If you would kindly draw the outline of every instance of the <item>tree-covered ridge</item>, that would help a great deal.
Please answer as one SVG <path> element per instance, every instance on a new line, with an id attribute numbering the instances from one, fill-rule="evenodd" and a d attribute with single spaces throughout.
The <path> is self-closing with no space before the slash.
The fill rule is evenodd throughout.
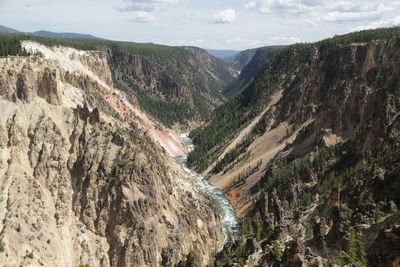
<path id="1" fill-rule="evenodd" d="M 289 47 L 291 49 L 298 49 L 298 48 L 314 46 L 321 47 L 327 46 L 346 45 L 357 43 L 369 42 L 373 40 L 381 40 L 386 41 L 392 38 L 400 36 L 400 27 L 389 27 L 387 28 L 382 28 L 370 30 L 364 30 L 341 35 L 337 35 L 331 38 L 325 39 L 315 43 L 310 43 L 296 44 Z"/>
<path id="2" fill-rule="evenodd" d="M 114 79 L 120 83 L 123 87 L 134 91 L 140 106 L 146 111 L 169 127 L 176 123 L 184 125 L 189 121 L 198 121 L 207 119 L 213 109 L 224 102 L 224 98 L 221 93 L 223 87 L 233 78 L 233 74 L 228 66 L 220 60 L 212 57 L 201 49 L 189 47 L 183 47 L 185 57 L 171 53 L 170 55 L 158 58 L 153 58 L 149 56 L 144 56 L 124 50 L 117 50 L 113 51 L 110 61 L 113 72 Z"/>
<path id="3" fill-rule="evenodd" d="M 196 144 L 195 149 L 189 155 L 188 161 L 193 167 L 195 163 L 196 170 L 203 171 L 216 159 L 215 152 L 224 145 L 224 141 L 230 137 L 232 137 L 236 130 L 248 121 L 248 117 L 243 106 L 242 107 L 238 98 L 236 101 L 230 101 L 215 110 L 214 118 L 206 127 L 193 130 L 190 135 Z"/>
<path id="4" fill-rule="evenodd" d="M 375 40 L 380 40 L 385 41 L 395 37 L 400 36 L 400 27 L 394 27 L 371 30 L 366 30 L 333 37 L 316 43 L 307 43 L 291 45 L 281 50 L 271 59 L 264 64 L 258 74 L 250 84 L 238 95 L 217 109 L 215 111 L 210 122 L 204 126 L 195 130 L 191 134 L 196 146 L 189 156 L 189 163 L 192 167 L 196 167 L 198 171 L 204 171 L 208 165 L 203 162 L 213 163 L 229 140 L 234 136 L 260 111 L 262 107 L 278 89 L 281 81 L 282 75 L 290 75 L 293 71 L 291 67 L 307 60 L 314 49 L 322 51 L 337 46 L 342 46 L 357 43 L 363 43 Z"/>
<path id="5" fill-rule="evenodd" d="M 0 56 L 4 56 L 15 55 L 25 56 L 29 54 L 22 48 L 19 36 L 6 34 L 0 34 Z"/>
<path id="6" fill-rule="evenodd" d="M 192 131 L 191 135 L 196 145 L 195 149 L 189 154 L 189 164 L 194 167 L 199 171 L 204 171 L 209 164 L 216 160 L 217 156 L 222 150 L 228 141 L 233 137 L 262 110 L 263 106 L 270 100 L 272 96 L 279 88 L 279 83 L 282 73 L 286 73 L 290 60 L 289 54 L 279 53 L 280 56 L 275 56 L 266 63 L 260 71 L 260 75 L 257 75 L 247 88 L 225 104 L 220 107 L 214 112 L 212 120 L 205 126 Z"/>
<path id="7" fill-rule="evenodd" d="M 278 52 L 287 46 L 267 46 L 265 47 L 261 47 L 256 49 L 248 50 L 241 52 L 245 55 L 249 53 L 251 57 L 248 63 L 243 67 L 240 74 L 238 78 L 234 80 L 231 84 L 224 89 L 224 93 L 226 96 L 231 98 L 234 97 L 244 89 L 251 83 L 254 78 L 266 63 L 275 56 Z"/>
<path id="8" fill-rule="evenodd" d="M 81 50 L 101 50 L 107 53 L 115 85 L 122 90 L 133 93 L 142 109 L 167 126 L 171 126 L 176 123 L 185 124 L 189 121 L 205 120 L 216 107 L 224 102 L 224 98 L 221 92 L 226 85 L 233 79 L 234 72 L 226 63 L 209 55 L 203 49 L 191 47 L 173 47 L 162 45 L 87 39 L 71 39 L 49 38 L 30 35 L 12 35 L 2 34 L 0 38 L 0 51 L 2 56 L 13 55 L 26 55 L 21 47 L 21 40 L 31 40 L 50 47 L 57 46 L 70 47 Z"/>
<path id="9" fill-rule="evenodd" d="M 232 266 L 252 263 L 256 266 L 395 266 L 399 262 L 400 252 L 397 245 L 400 237 L 400 181 L 400 122 L 399 118 L 400 90 L 399 76 L 400 38 L 395 35 L 392 39 L 385 29 L 367 36 L 383 36 L 381 40 L 374 39 L 370 40 L 358 35 L 350 35 L 312 45 L 298 45 L 277 57 L 280 63 L 275 67 L 282 67 L 279 80 L 282 90 L 282 98 L 274 106 L 273 112 L 264 114 L 267 124 L 255 126 L 255 133 L 264 134 L 250 151 L 237 146 L 215 165 L 221 174 L 230 169 L 229 162 L 260 151 L 255 146 L 273 150 L 268 141 L 275 128 L 286 129 L 286 137 L 281 131 L 279 143 L 284 147 L 263 168 L 261 173 L 246 180 L 246 172 L 236 178 L 230 186 L 238 190 L 229 190 L 231 196 L 242 189 L 242 196 L 236 203 L 239 210 L 250 205 L 241 223 L 241 237 L 236 241 L 228 244 L 224 250 L 216 255 L 213 266 Z M 247 110 L 257 103 L 257 98 L 250 98 L 252 104 Z M 268 66 L 262 76 L 268 76 L 269 70 Z M 250 161 L 241 161 L 242 166 Z M 242 170 L 237 165 L 235 171 Z"/>
<path id="10" fill-rule="evenodd" d="M 99 50 L 106 47 L 112 50 L 122 50 L 143 55 L 155 57 L 167 56 L 173 54 L 171 53 L 181 56 L 190 55 L 186 50 L 179 47 L 174 47 L 149 43 L 139 43 L 116 41 L 106 40 L 84 39 L 70 39 L 54 38 L 42 37 L 33 35 L 21 34 L 0 34 L 0 40 L 7 39 L 12 39 L 16 42 L 26 40 L 36 41 L 37 42 L 50 47 L 55 46 L 62 46 L 74 48 L 80 50 Z"/>

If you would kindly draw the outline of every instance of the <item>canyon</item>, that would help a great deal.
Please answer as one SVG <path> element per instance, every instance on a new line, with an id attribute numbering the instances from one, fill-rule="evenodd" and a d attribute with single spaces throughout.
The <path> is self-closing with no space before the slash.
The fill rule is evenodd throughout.
<path id="1" fill-rule="evenodd" d="M 351 33 L 308 44 L 268 47 L 244 51 L 238 55 L 234 64 L 227 64 L 196 47 L 178 47 L 99 40 L 52 39 L 33 36 L 0 36 L 4 42 L 0 64 L 0 260 L 6 266 L 213 266 L 217 267 L 256 266 L 398 266 L 400 259 L 398 241 L 400 237 L 400 182 L 400 27 Z"/>

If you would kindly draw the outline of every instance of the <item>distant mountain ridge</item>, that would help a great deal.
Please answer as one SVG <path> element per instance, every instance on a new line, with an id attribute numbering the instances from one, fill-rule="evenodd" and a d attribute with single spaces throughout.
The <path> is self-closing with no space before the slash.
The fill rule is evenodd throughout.
<path id="1" fill-rule="evenodd" d="M 264 49 L 267 47 L 258 47 L 260 48 L 255 48 L 243 50 L 242 51 L 232 50 L 221 50 L 205 49 L 209 54 L 222 60 L 230 64 L 236 69 L 240 71 L 252 60 L 256 53 L 259 49 Z"/>
<path id="2" fill-rule="evenodd" d="M 31 32 L 22 32 L 15 29 L 0 25 L 0 33 L 13 34 L 27 34 L 44 37 L 53 38 L 75 39 L 87 39 L 104 40 L 104 38 L 102 38 L 89 34 L 74 33 L 66 32 L 54 32 L 41 30 L 30 33 Z"/>
<path id="3" fill-rule="evenodd" d="M 20 32 L 14 29 L 10 28 L 0 25 L 0 33 L 6 33 L 13 34 L 20 33 Z"/>
<path id="4" fill-rule="evenodd" d="M 262 48 L 252 49 L 246 50 L 241 52 L 237 55 L 235 60 L 232 64 L 234 68 L 240 70 L 241 73 L 237 79 L 228 86 L 227 86 L 223 92 L 225 96 L 233 97 L 252 82 L 254 78 L 261 69 L 263 65 L 267 63 L 271 59 L 281 50 L 286 46 L 267 46 Z"/>
<path id="5" fill-rule="evenodd" d="M 48 31 L 46 31 L 40 30 L 42 31 L 38 31 L 31 33 L 34 35 L 43 37 L 56 38 L 75 39 L 89 39 L 104 40 L 104 38 L 101 38 L 90 34 L 70 33 L 60 33 Z"/>
<path id="6" fill-rule="evenodd" d="M 241 71 L 252 59 L 256 53 L 256 51 L 260 48 L 253 48 L 255 49 L 250 49 L 244 50 L 237 54 L 231 63 L 232 63 L 233 67 Z"/>
<path id="7" fill-rule="evenodd" d="M 207 49 L 203 49 L 205 50 L 211 55 L 220 59 L 226 62 L 227 63 L 233 63 L 237 55 L 242 52 L 235 50 L 223 50 Z"/>

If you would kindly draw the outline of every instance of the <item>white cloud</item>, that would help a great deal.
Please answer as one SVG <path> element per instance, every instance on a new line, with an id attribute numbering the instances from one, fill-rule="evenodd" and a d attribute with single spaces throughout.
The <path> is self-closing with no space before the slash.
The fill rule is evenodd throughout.
<path id="1" fill-rule="evenodd" d="M 262 14 L 269 14 L 277 16 L 291 16 L 295 19 L 297 24 L 300 22 L 304 25 L 313 26 L 317 26 L 322 23 L 352 23 L 362 21 L 375 20 L 380 18 L 384 15 L 394 10 L 394 7 L 399 5 L 399 1 L 395 0 L 343 0 L 335 2 L 336 1 L 320 0 L 257 0 L 246 3 L 245 8 L 249 10 L 256 10 Z"/>
<path id="2" fill-rule="evenodd" d="M 126 40 L 141 42 L 149 42 L 180 45 L 192 45 L 210 48 L 239 50 L 249 48 L 295 41 L 289 37 L 296 37 L 305 42 L 317 41 L 323 38 L 356 30 L 397 25 L 400 14 L 400 0 L 251 0 L 236 1 L 228 0 L 221 0 L 211 5 L 209 1 L 179 0 L 74 0 L 67 1 L 52 0 L 50 5 L 44 5 L 50 0 L 25 0 L 15 1 L 0 0 L 0 15 L 2 24 L 23 31 L 29 32 L 42 29 L 47 30 L 67 32 L 82 32 L 89 33 L 109 39 Z M 218 25 L 211 23 L 214 14 L 228 8 L 236 11 L 235 23 Z M 277 36 L 287 36 L 287 40 L 277 38 Z M 71 20 L 68 14 L 74 14 L 74 20 Z M 39 3 L 41 6 L 33 6 L 32 3 Z M 23 7 L 27 3 L 31 8 Z M 205 41 L 201 42 L 197 38 L 201 38 Z M 263 16 L 261 12 L 269 14 Z M 225 41 L 231 39 L 230 43 Z"/>
<path id="3" fill-rule="evenodd" d="M 252 48 L 261 46 L 266 45 L 266 42 L 261 40 L 251 39 L 233 38 L 232 39 L 228 39 L 224 41 L 229 44 L 234 44 L 235 46 L 246 47 Z"/>
<path id="4" fill-rule="evenodd" d="M 171 5 L 175 5 L 181 2 L 181 0 L 119 0 L 114 4 L 114 8 L 119 11 L 123 12 L 136 11 L 143 11 L 148 12 L 159 11 L 164 9 Z"/>
<path id="5" fill-rule="evenodd" d="M 121 12 L 133 12 L 129 21 L 136 23 L 145 23 L 153 21 L 158 18 L 154 15 L 159 11 L 161 11 L 167 8 L 168 6 L 175 5 L 181 2 L 183 0 L 118 0 L 113 4 L 113 8 Z"/>
<path id="6" fill-rule="evenodd" d="M 139 23 L 147 23 L 153 21 L 157 19 L 154 15 L 148 12 L 144 11 L 135 11 L 137 12 L 133 12 L 130 19 L 129 20 L 130 22 Z"/>
<path id="7" fill-rule="evenodd" d="M 204 40 L 200 38 L 199 39 L 191 40 L 187 40 L 177 39 L 172 41 L 171 44 L 171 45 L 176 46 L 201 46 L 204 42 Z"/>
<path id="8" fill-rule="evenodd" d="M 394 8 L 382 2 L 378 3 L 370 1 L 356 1 L 352 2 L 346 1 L 341 1 L 334 4 L 328 6 L 318 12 L 311 13 L 304 19 L 302 21 L 305 25 L 312 26 L 317 26 L 321 23 L 353 23 L 363 21 L 370 21 L 375 20 L 381 18 L 385 14 L 390 12 L 394 10 Z"/>
<path id="9" fill-rule="evenodd" d="M 44 2 L 40 2 L 42 3 L 34 2 L 30 2 L 25 4 L 24 7 L 30 8 L 42 6 L 47 6 L 51 4 L 51 1 L 48 1 Z M 0 5 L 2 1 L 0 0 Z"/>
<path id="10" fill-rule="evenodd" d="M 32 7 L 36 7 L 40 5 L 37 3 L 27 3 L 23 6 L 25 7 L 29 7 L 27 8 Z M 1 0 L 0 2 L 1 4 Z"/>
<path id="11" fill-rule="evenodd" d="M 281 44 L 292 44 L 301 42 L 301 39 L 294 37 L 273 37 L 271 38 L 270 39 L 270 40 L 276 43 Z"/>
<path id="12" fill-rule="evenodd" d="M 327 8 L 330 10 L 335 11 L 345 11 L 343 12 L 357 11 L 358 7 L 360 7 L 360 5 L 359 5 L 354 2 L 345 1 L 342 1 L 335 3 Z"/>
<path id="13" fill-rule="evenodd" d="M 337 11 L 329 13 L 327 15 L 321 18 L 322 23 L 323 22 L 346 22 L 357 21 L 368 20 L 377 18 L 380 14 L 381 13 L 373 12 L 335 12 Z"/>
<path id="14" fill-rule="evenodd" d="M 253 9 L 257 7 L 257 3 L 255 2 L 250 2 L 244 5 L 245 10 L 246 9 Z"/>
<path id="15" fill-rule="evenodd" d="M 246 9 L 256 9 L 263 14 L 267 14 L 276 12 L 278 14 L 296 14 L 310 12 L 315 7 L 319 5 L 320 1 L 314 0 L 259 0 L 255 2 L 250 2 L 244 5 Z"/>
<path id="16" fill-rule="evenodd" d="M 317 26 L 318 24 L 317 20 L 315 19 L 307 18 L 302 21 L 302 22 L 304 25 L 311 26 Z"/>
<path id="17" fill-rule="evenodd" d="M 352 31 L 357 31 L 370 29 L 374 29 L 384 27 L 388 27 L 399 26 L 400 24 L 400 16 L 397 16 L 397 17 L 385 20 L 382 20 L 371 23 L 367 25 L 355 27 L 350 30 Z"/>
<path id="18" fill-rule="evenodd" d="M 301 42 L 301 39 L 294 37 L 276 36 L 270 38 L 266 40 L 248 39 L 244 38 L 233 38 L 225 40 L 225 43 L 229 44 L 234 45 L 237 47 L 255 48 L 258 47 L 274 45 L 285 45 L 297 43 Z"/>
<path id="19" fill-rule="evenodd" d="M 226 9 L 214 15 L 213 18 L 212 22 L 217 23 L 232 23 L 234 22 L 236 18 L 236 14 L 235 10 L 231 9 Z"/>
<path id="20" fill-rule="evenodd" d="M 357 21 L 370 20 L 378 18 L 383 14 L 387 12 L 392 10 L 392 8 L 388 7 L 383 4 L 379 4 L 378 6 L 372 7 L 365 6 L 359 8 L 367 11 L 361 11 L 357 12 L 353 11 L 349 12 L 334 11 L 329 13 L 321 18 L 321 21 L 326 22 L 344 22 Z"/>

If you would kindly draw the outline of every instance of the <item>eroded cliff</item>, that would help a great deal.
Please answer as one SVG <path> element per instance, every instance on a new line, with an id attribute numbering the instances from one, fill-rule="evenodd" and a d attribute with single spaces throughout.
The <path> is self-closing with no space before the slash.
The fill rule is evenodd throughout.
<path id="1" fill-rule="evenodd" d="M 63 47 L 51 48 L 32 42 L 24 42 L 23 46 L 35 55 L 27 57 L 8 57 L 0 59 L 0 167 L 1 198 L 0 203 L 0 261 L 9 266 L 23 265 L 74 266 L 81 264 L 92 266 L 157 266 L 161 264 L 169 266 L 178 262 L 194 248 L 206 258 L 223 237 L 220 229 L 218 212 L 209 200 L 197 189 L 195 184 L 170 157 L 184 153 L 185 149 L 178 139 L 139 110 L 134 99 L 114 88 L 105 52 L 81 51 Z"/>

